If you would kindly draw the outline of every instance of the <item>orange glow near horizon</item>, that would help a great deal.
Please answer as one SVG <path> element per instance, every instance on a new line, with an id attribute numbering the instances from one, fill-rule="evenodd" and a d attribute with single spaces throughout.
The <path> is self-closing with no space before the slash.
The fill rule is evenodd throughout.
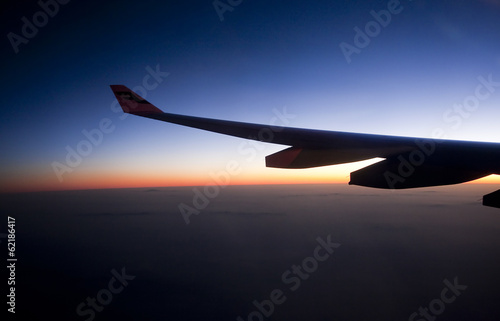
<path id="1" fill-rule="evenodd" d="M 199 171 L 195 171 L 188 175 L 184 172 L 174 172 L 170 171 L 164 172 L 147 171 L 141 172 L 132 172 L 120 170 L 102 170 L 98 171 L 85 169 L 68 174 L 63 181 L 59 182 L 53 173 L 32 174 L 14 175 L 5 178 L 0 186 L 0 193 L 72 190 L 95 189 L 128 188 L 165 187 L 186 186 L 223 185 L 260 185 L 283 184 L 347 184 L 349 180 L 349 173 L 357 168 L 364 167 L 357 164 L 348 164 L 329 167 L 297 170 L 281 169 L 248 169 L 231 175 L 223 171 Z M 491 175 L 484 178 L 470 182 L 468 184 L 500 184 L 500 175 Z"/>
<path id="2" fill-rule="evenodd" d="M 4 181 L 0 189 L 2 193 L 70 190 L 123 188 L 160 187 L 191 186 L 218 185 L 226 185 L 226 179 L 229 178 L 227 185 L 254 185 L 285 184 L 348 183 L 348 177 L 322 176 L 295 175 L 285 174 L 263 176 L 244 175 L 230 176 L 225 176 L 217 180 L 209 176 L 188 176 L 180 174 L 176 175 L 147 175 L 111 173 L 107 174 L 84 175 L 86 174 L 74 175 L 60 183 L 55 180 L 39 179 L 8 181 Z"/>

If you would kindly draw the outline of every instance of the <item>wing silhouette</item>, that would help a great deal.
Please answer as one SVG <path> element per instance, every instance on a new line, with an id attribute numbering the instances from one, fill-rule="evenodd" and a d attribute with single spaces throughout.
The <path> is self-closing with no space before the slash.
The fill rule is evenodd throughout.
<path id="1" fill-rule="evenodd" d="M 124 112 L 144 117 L 232 136 L 288 146 L 283 150 L 266 157 L 266 167 L 298 169 L 347 163 L 379 157 L 383 160 L 351 173 L 349 184 L 386 189 L 399 189 L 457 184 L 473 180 L 493 174 L 500 174 L 500 143 L 444 140 L 342 132 L 284 127 L 214 119 L 165 113 L 123 85 L 110 85 Z M 500 190 L 483 197 L 483 205 L 500 208 Z"/>

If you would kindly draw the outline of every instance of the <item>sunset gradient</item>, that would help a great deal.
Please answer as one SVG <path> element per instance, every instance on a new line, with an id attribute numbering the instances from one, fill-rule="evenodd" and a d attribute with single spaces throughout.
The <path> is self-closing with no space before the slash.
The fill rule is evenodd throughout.
<path id="1" fill-rule="evenodd" d="M 109 88 L 109 84 L 125 84 L 166 112 L 221 119 L 267 124 L 273 121 L 282 126 L 402 136 L 500 142 L 500 75 L 499 6 L 497 1 L 476 1 L 459 4 L 427 1 L 319 1 L 315 2 L 291 1 L 284 3 L 244 2 L 221 14 L 210 1 L 159 3 L 147 0 L 139 6 L 133 3 L 71 2 L 60 6 L 57 13 L 26 42 L 14 46 L 7 36 L 2 43 L 0 84 L 3 90 L 0 128 L 1 166 L 0 192 L 163 186 L 200 186 L 216 183 L 212 177 L 225 170 L 228 162 L 235 161 L 241 171 L 236 175 L 230 175 L 228 185 L 348 183 L 349 173 L 375 161 L 300 170 L 266 168 L 264 157 L 287 147 L 248 141 L 123 114 Z M 3 13 L 3 34 L 23 35 L 23 16 L 29 20 L 42 8 L 34 1 L 32 5 L 11 3 Z M 500 183 L 500 177 L 490 176 L 473 183 Z M 479 102 L 468 110 L 463 108 L 475 98 Z M 356 50 L 346 55 L 346 44 Z"/>

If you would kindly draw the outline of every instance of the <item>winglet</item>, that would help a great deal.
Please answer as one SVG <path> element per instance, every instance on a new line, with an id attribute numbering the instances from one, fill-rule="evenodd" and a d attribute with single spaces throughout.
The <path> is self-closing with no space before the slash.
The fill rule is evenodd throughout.
<path id="1" fill-rule="evenodd" d="M 128 88 L 123 85 L 110 85 L 111 88 L 124 112 L 127 113 L 143 116 L 153 114 L 163 114 L 163 111 L 162 111 Z"/>

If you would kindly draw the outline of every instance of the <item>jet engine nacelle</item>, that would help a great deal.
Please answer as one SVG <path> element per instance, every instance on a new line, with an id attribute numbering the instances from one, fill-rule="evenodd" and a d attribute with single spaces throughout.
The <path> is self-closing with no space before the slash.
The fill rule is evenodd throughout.
<path id="1" fill-rule="evenodd" d="M 447 165 L 425 164 L 425 161 L 421 162 L 413 162 L 402 156 L 397 157 L 399 158 L 388 159 L 371 165 L 351 173 L 349 184 L 370 187 L 388 189 L 400 189 L 433 186 L 456 184 L 465 182 L 483 177 L 492 173 L 481 171 L 472 171 Z"/>

